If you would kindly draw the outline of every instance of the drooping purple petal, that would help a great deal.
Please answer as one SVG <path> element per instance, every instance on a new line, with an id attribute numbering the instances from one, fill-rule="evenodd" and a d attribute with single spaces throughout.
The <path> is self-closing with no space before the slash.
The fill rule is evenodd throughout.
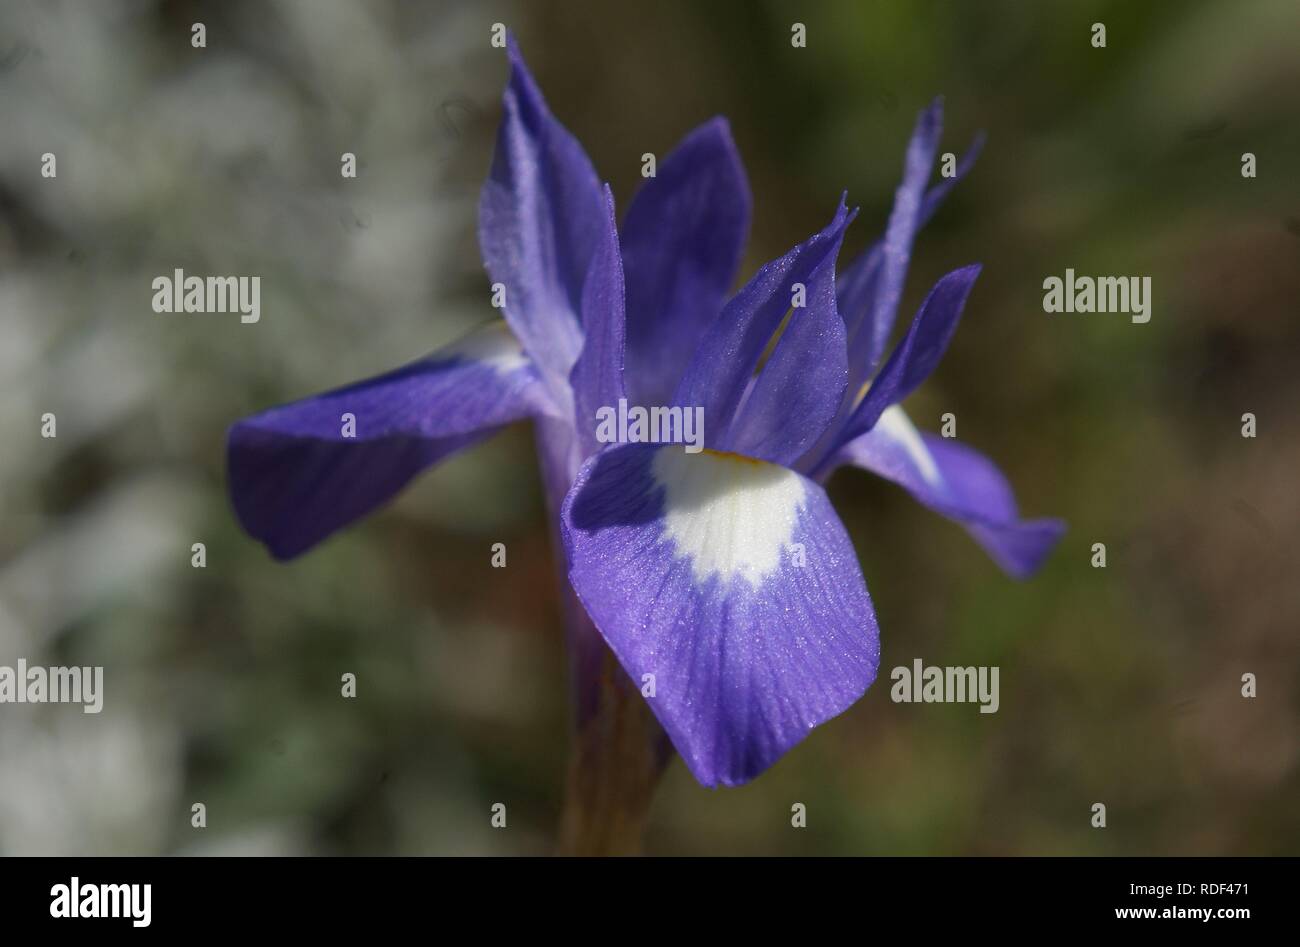
<path id="1" fill-rule="evenodd" d="M 627 282 L 628 390 L 633 401 L 644 406 L 667 404 L 703 332 L 721 309 L 739 266 L 749 230 L 751 199 L 747 178 L 726 119 L 716 118 L 696 128 L 658 164 L 656 175 L 642 183 L 626 213 L 622 231 L 623 256 Z"/>
<path id="2" fill-rule="evenodd" d="M 830 251 L 819 260 L 804 280 L 804 305 L 793 309 L 773 351 L 745 396 L 729 432 L 727 448 L 739 454 L 785 465 L 793 464 L 821 435 L 838 411 L 847 383 L 847 356 L 844 324 L 836 309 L 835 264 L 843 233 L 841 229 Z"/>
<path id="3" fill-rule="evenodd" d="M 850 385 L 853 392 L 873 374 L 883 354 L 897 314 L 897 294 L 892 306 L 878 305 L 878 290 L 886 240 L 882 238 L 871 245 L 837 275 L 837 304 L 846 325 L 850 327 L 849 338 Z M 953 177 L 943 179 L 925 192 L 912 238 L 928 222 L 958 182 L 962 180 L 973 166 L 983 148 L 984 137 L 981 133 L 957 162 Z M 895 206 L 890 219 L 891 226 L 898 220 L 894 235 L 907 219 L 900 204 L 900 197 L 896 196 Z M 899 193 L 903 202 L 910 199 L 909 181 L 905 178 Z M 902 274 L 895 274 L 900 292 L 906 273 L 905 266 Z"/>
<path id="4" fill-rule="evenodd" d="M 870 429 L 886 408 L 903 400 L 927 378 L 942 357 L 955 331 L 971 288 L 981 269 L 980 264 L 973 264 L 948 273 L 938 281 L 922 303 L 908 331 L 868 389 L 862 401 L 850 416 L 838 438 L 838 443 L 843 444 Z"/>
<path id="5" fill-rule="evenodd" d="M 848 464 L 868 470 L 904 487 L 922 504 L 963 525 L 1005 571 L 1020 579 L 1035 572 L 1065 532 L 1065 523 L 1057 519 L 1020 520 L 1017 504 L 1009 483 L 993 462 L 975 450 L 952 439 L 919 433 L 900 406 L 887 407 L 872 429 L 845 445 L 836 457 L 834 465 Z"/>
<path id="6" fill-rule="evenodd" d="M 588 459 L 564 505 L 562 523 L 572 586 L 635 685 L 654 694 L 646 699 L 696 779 L 705 786 L 742 784 L 758 775 L 818 725 L 840 713 L 858 699 L 874 679 L 879 659 L 878 628 L 852 545 L 821 487 L 784 467 L 709 450 L 693 455 L 676 446 L 620 445 Z"/>
<path id="7" fill-rule="evenodd" d="M 831 224 L 778 259 L 768 263 L 732 298 L 710 325 L 683 376 L 673 402 L 681 406 L 704 408 L 704 443 L 720 449 L 730 449 L 730 428 L 763 351 L 791 306 L 794 283 L 806 283 L 826 259 L 834 260 L 850 215 L 842 200 Z"/>
<path id="8" fill-rule="evenodd" d="M 593 258 L 584 289 L 581 312 L 584 330 L 584 345 L 570 376 L 575 402 L 575 417 L 580 441 L 585 455 L 595 452 L 598 446 L 595 438 L 596 414 L 601 407 L 617 407 L 619 400 L 625 396 L 624 381 L 625 335 L 624 275 L 615 220 L 613 194 L 606 185 L 607 226 Z"/>
<path id="9" fill-rule="evenodd" d="M 605 228 L 606 210 L 598 178 L 579 142 L 552 116 L 512 39 L 509 46 L 511 77 L 503 98 L 503 115 L 489 177 L 484 186 L 479 204 L 479 236 L 483 259 L 493 281 L 505 285 L 505 316 L 554 393 L 567 391 L 567 378 L 581 346 L 580 308 L 582 290 L 591 258 Z"/>
<path id="10" fill-rule="evenodd" d="M 482 328 L 425 359 L 379 377 L 268 410 L 233 424 L 227 442 L 228 484 L 232 503 L 244 530 L 264 543 L 277 559 L 292 558 L 387 501 L 421 470 L 510 422 L 549 410 L 536 372 L 505 325 L 498 321 Z"/>

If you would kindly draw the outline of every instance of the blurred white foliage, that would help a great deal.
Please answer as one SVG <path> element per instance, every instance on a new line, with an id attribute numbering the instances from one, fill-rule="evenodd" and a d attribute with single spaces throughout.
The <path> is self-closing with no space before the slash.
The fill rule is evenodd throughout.
<path id="1" fill-rule="evenodd" d="M 0 4 L 0 439 L 0 663 L 53 663 L 56 650 L 97 653 L 124 605 L 154 619 L 137 637 L 165 655 L 169 636 L 182 643 L 186 616 L 171 591 L 205 522 L 229 519 L 223 488 L 213 470 L 225 424 L 249 409 L 250 389 L 295 397 L 421 356 L 491 313 L 439 296 L 441 277 L 464 264 L 478 190 L 448 180 L 450 162 L 463 145 L 436 113 L 442 96 L 471 96 L 485 107 L 496 98 L 496 80 L 470 72 L 468 31 L 481 29 L 474 12 L 455 4 L 354 3 L 342 0 L 223 4 L 208 17 L 208 47 L 193 50 L 184 7 L 143 0 Z M 0 706 L 0 854 L 144 854 L 161 851 L 298 852 L 309 844 L 297 824 L 225 818 L 196 838 L 189 827 L 182 713 L 144 697 L 184 693 L 162 661 L 106 669 L 104 713 L 86 716 L 73 706 Z M 150 281 L 176 267 L 195 273 L 262 276 L 263 323 L 249 328 L 233 317 L 154 314 Z M 92 449 L 112 465 L 70 509 L 46 509 L 43 499 L 51 477 L 72 475 L 82 449 Z M 345 150 L 358 154 L 360 177 L 342 181 L 338 161 Z M 58 415 L 58 438 L 40 439 L 39 417 L 48 410 Z M 57 154 L 57 179 L 39 175 L 44 152 Z M 221 686 L 221 675 L 209 669 L 192 687 Z"/>

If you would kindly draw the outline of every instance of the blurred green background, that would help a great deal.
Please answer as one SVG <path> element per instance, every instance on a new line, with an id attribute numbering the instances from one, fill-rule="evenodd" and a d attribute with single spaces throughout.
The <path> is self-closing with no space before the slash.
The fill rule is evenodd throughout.
<path id="1" fill-rule="evenodd" d="M 935 93 L 947 96 L 944 150 L 961 152 L 979 128 L 990 136 L 983 158 L 918 241 L 901 319 L 941 273 L 978 260 L 985 268 L 947 358 L 907 408 L 922 429 L 955 412 L 959 437 L 1000 462 L 1029 515 L 1063 515 L 1071 531 L 1041 575 L 1027 584 L 1006 579 L 963 532 L 869 475 L 841 471 L 829 487 L 855 542 L 882 627 L 882 675 L 863 700 L 746 788 L 706 792 L 674 761 L 652 809 L 646 850 L 666 854 L 1295 854 L 1300 847 L 1300 500 L 1300 306 L 1300 5 L 1291 0 L 1233 2 L 407 3 L 86 1 L 0 4 L 0 660 L 106 665 L 106 708 L 97 718 L 70 707 L 0 706 L 0 853 L 547 853 L 555 844 L 569 729 L 559 604 L 530 431 L 521 426 L 421 477 L 394 505 L 290 565 L 276 564 L 235 526 L 224 491 L 223 433 L 241 415 L 385 370 L 438 347 L 491 314 L 475 233 L 475 202 L 488 165 L 507 67 L 488 35 L 498 20 L 515 32 L 551 104 L 627 207 L 646 151 L 664 155 L 687 130 L 717 113 L 729 116 L 756 196 L 753 235 L 742 276 L 826 224 L 842 189 L 863 209 L 844 249 L 847 260 L 884 228 L 914 115 Z M 150 280 L 173 270 L 262 276 L 262 320 L 152 313 Z M 1001 709 L 891 703 L 888 670 L 918 657 L 931 664 L 1001 666 Z M 1153 319 L 1042 313 L 1042 280 L 1070 266 L 1080 274 L 1152 276 Z M 489 568 L 491 543 L 508 544 L 508 569 Z M 342 152 L 358 154 L 358 179 L 339 178 Z M 492 803 L 507 803 L 509 828 L 489 828 Z M 359 675 L 358 699 L 339 696 L 343 672 Z M 1108 568 L 1090 568 L 1091 543 L 1107 543 Z M 207 569 L 190 568 L 191 543 L 207 543 Z M 58 179 L 39 176 L 45 151 L 58 155 Z M 192 803 L 208 806 L 208 828 L 190 828 Z M 808 828 L 790 828 L 792 803 L 808 806 Z M 1092 803 L 1108 805 L 1108 828 L 1090 827 Z M 58 415 L 57 439 L 39 437 L 45 411 Z M 1241 698 L 1242 673 L 1258 675 L 1258 698 Z M 1259 437 L 1239 436 L 1245 411 L 1258 415 Z M 790 47 L 794 21 L 807 24 L 808 48 Z M 207 24 L 207 49 L 189 45 L 194 21 Z M 1257 154 L 1258 178 L 1241 178 L 1244 151 Z M 1107 48 L 1089 44 L 1096 21 L 1107 25 Z"/>

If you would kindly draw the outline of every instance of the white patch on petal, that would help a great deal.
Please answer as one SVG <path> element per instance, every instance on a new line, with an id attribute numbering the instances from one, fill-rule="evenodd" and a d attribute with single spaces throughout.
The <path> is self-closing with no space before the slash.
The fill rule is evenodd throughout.
<path id="1" fill-rule="evenodd" d="M 495 369 L 500 375 L 507 375 L 524 367 L 529 363 L 520 343 L 503 320 L 496 320 L 474 330 L 441 350 L 439 356 L 459 358 L 484 364 Z"/>
<path id="2" fill-rule="evenodd" d="M 900 406 L 893 405 L 883 410 L 874 428 L 902 447 L 928 485 L 937 489 L 943 486 L 943 478 L 933 458 L 916 428 Z"/>
<path id="3" fill-rule="evenodd" d="M 657 450 L 651 469 L 655 481 L 665 489 L 663 535 L 673 542 L 677 556 L 690 558 L 695 580 L 701 584 L 717 574 L 726 579 L 741 575 L 755 588 L 781 564 L 782 555 L 792 536 L 798 513 L 805 503 L 805 486 L 799 475 L 781 466 L 728 453 L 707 450 L 693 455 L 674 447 Z"/>

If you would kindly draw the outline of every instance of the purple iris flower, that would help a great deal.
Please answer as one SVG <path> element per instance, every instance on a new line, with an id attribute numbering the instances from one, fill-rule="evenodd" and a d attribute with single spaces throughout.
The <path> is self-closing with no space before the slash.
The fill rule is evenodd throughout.
<path id="1" fill-rule="evenodd" d="M 927 189 L 941 134 L 941 105 L 937 101 L 919 116 L 884 237 L 836 275 L 837 255 L 852 214 L 842 201 L 827 227 L 763 267 L 729 300 L 749 225 L 751 194 L 726 122 L 717 118 L 692 131 L 641 186 L 617 228 L 612 198 L 577 141 L 554 119 L 512 42 L 510 79 L 492 168 L 480 202 L 480 246 L 491 279 L 505 288 L 504 318 L 396 372 L 257 414 L 232 426 L 228 448 L 230 492 L 242 526 L 279 558 L 293 557 L 387 501 L 421 470 L 516 420 L 535 419 L 542 470 L 575 599 L 570 620 L 578 682 L 595 678 L 602 638 L 647 702 L 695 778 L 705 786 L 742 784 L 762 772 L 819 724 L 846 710 L 873 683 L 880 657 L 877 621 L 854 550 L 821 484 L 838 466 L 857 466 L 899 484 L 921 503 L 963 525 L 1005 571 L 1020 578 L 1034 572 L 1064 531 L 1060 520 L 1021 520 L 1009 484 L 990 460 L 954 440 L 919 433 L 899 405 L 934 369 L 950 340 L 980 267 L 956 269 L 935 283 L 899 344 L 885 357 L 915 234 L 974 161 L 978 140 L 951 178 Z M 689 453 L 681 444 L 599 443 L 596 413 L 620 402 L 703 411 L 703 451 Z M 579 687 L 579 719 L 592 695 Z"/>

